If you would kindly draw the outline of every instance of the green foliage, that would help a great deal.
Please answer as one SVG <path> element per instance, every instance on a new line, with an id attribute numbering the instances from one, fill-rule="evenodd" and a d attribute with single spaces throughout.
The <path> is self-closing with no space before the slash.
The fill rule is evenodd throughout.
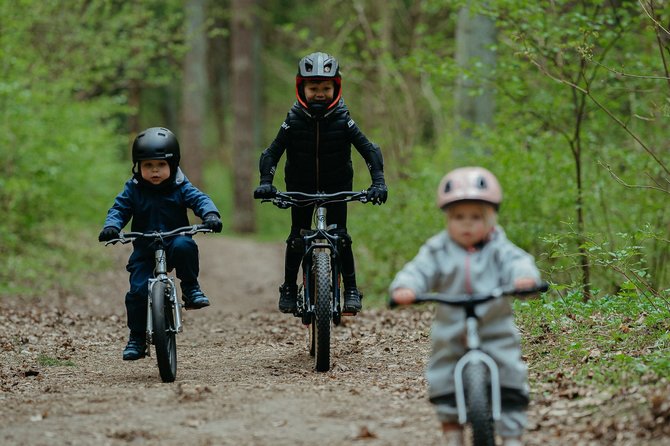
<path id="1" fill-rule="evenodd" d="M 55 367 L 62 366 L 73 367 L 77 365 L 71 360 L 64 360 L 50 357 L 49 355 L 40 354 L 37 359 L 38 365 L 46 367 Z"/>
<path id="2" fill-rule="evenodd" d="M 387 289 L 395 274 L 403 265 L 414 257 L 420 247 L 427 239 L 445 228 L 444 214 L 435 207 L 437 184 L 446 172 L 441 166 L 447 166 L 448 151 L 445 150 L 429 160 L 423 156 L 417 156 L 411 165 L 407 166 L 402 181 L 394 179 L 388 180 L 389 194 L 389 202 L 380 206 L 350 206 L 348 229 L 353 238 L 359 279 L 366 296 L 366 302 L 384 302 L 387 297 Z M 416 148 L 417 155 L 427 149 Z"/>
<path id="3" fill-rule="evenodd" d="M 577 374 L 573 377 L 578 384 L 589 382 L 605 386 L 618 387 L 623 381 L 629 385 L 642 382 L 655 382 L 658 378 L 670 378 L 670 335 L 668 295 L 648 298 L 624 290 L 616 295 L 608 295 L 585 302 L 581 294 L 567 292 L 559 287 L 558 292 L 560 296 L 557 300 L 545 294 L 541 299 L 517 301 L 515 305 L 517 322 L 522 331 L 523 348 L 529 363 L 538 370 L 556 370 L 555 379 L 560 371 L 575 370 Z"/>
<path id="4" fill-rule="evenodd" d="M 103 221 L 105 212 L 129 175 L 130 166 L 121 164 L 118 154 L 124 152 L 128 142 L 125 135 L 119 131 L 119 118 L 128 112 L 123 95 L 104 95 L 84 101 L 77 100 L 78 82 L 90 79 L 78 75 L 80 69 L 85 70 L 75 51 L 64 43 L 74 37 L 75 21 L 81 11 L 63 8 L 61 2 L 40 2 L 24 1 L 2 3 L 3 29 L 0 38 L 3 64 L 0 69 L 0 157 L 0 213 L 4 216 L 0 222 L 0 293 L 33 295 L 72 283 L 84 264 L 90 268 L 91 250 L 70 239 L 83 229 L 88 244 L 95 240 L 90 227 L 98 228 Z M 91 63 L 105 59 L 91 53 L 87 60 Z M 89 47 L 80 42 L 77 51 Z"/>

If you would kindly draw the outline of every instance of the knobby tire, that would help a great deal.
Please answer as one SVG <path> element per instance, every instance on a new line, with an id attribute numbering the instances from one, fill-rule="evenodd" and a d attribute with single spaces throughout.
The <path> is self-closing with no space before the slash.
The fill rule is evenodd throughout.
<path id="1" fill-rule="evenodd" d="M 477 446 L 495 446 L 494 427 L 489 396 L 490 391 L 489 370 L 483 362 L 478 361 L 469 363 L 465 368 L 463 379 L 467 410 L 467 419 L 471 428 L 472 440 L 470 444 Z"/>
<path id="2" fill-rule="evenodd" d="M 314 301 L 315 305 L 315 315 L 313 324 L 315 343 L 315 369 L 319 372 L 324 372 L 329 370 L 330 366 L 330 338 L 332 322 L 332 305 L 331 284 L 330 255 L 326 252 L 315 252 L 313 255 L 313 265 L 315 285 Z"/>
<path id="3" fill-rule="evenodd" d="M 152 301 L 153 337 L 160 376 L 163 382 L 173 382 L 176 378 L 177 365 L 176 346 L 173 311 L 168 292 L 168 288 L 166 283 L 158 281 L 154 285 L 152 289 Z"/>

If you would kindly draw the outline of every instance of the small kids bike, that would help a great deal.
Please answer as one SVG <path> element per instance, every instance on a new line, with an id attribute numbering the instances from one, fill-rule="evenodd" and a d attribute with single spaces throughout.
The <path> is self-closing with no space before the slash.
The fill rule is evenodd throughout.
<path id="1" fill-rule="evenodd" d="M 302 231 L 304 250 L 302 263 L 303 281 L 298 291 L 297 310 L 294 315 L 302 319 L 302 323 L 310 328 L 308 344 L 310 355 L 315 357 L 315 370 L 321 372 L 329 371 L 330 365 L 330 338 L 332 325 L 339 325 L 342 315 L 350 315 L 341 311 L 340 265 L 338 249 L 338 235 L 332 231 L 335 225 L 326 226 L 326 205 L 330 203 L 359 201 L 368 203 L 366 191 L 344 191 L 330 194 L 320 193 L 313 194 L 298 192 L 277 192 L 273 199 L 262 199 L 262 202 L 271 202 L 279 208 L 314 206 L 315 228 Z"/>
<path id="2" fill-rule="evenodd" d="M 471 437 L 469 444 L 476 446 L 495 446 L 495 422 L 501 418 L 501 391 L 498 367 L 493 358 L 482 350 L 477 317 L 475 311 L 476 306 L 504 296 L 525 297 L 548 291 L 548 283 L 543 283 L 534 288 L 505 291 L 498 289 L 487 295 L 473 295 L 451 296 L 446 294 L 434 293 L 418 294 L 413 304 L 429 302 L 463 307 L 466 321 L 465 348 L 466 352 L 457 362 L 454 372 L 454 384 L 459 423 L 464 426 L 469 425 Z M 399 306 L 392 298 L 388 303 L 391 308 Z"/>
<path id="3" fill-rule="evenodd" d="M 105 245 L 118 243 L 127 244 L 138 238 L 146 238 L 153 241 L 152 245 L 155 250 L 155 258 L 156 264 L 153 277 L 148 280 L 148 303 L 146 337 L 147 346 L 151 344 L 155 345 L 156 358 L 162 382 L 172 382 L 176 379 L 177 365 L 177 357 L 176 334 L 182 331 L 181 309 L 182 305 L 178 299 L 175 278 L 168 274 L 164 240 L 170 237 L 192 235 L 201 232 L 213 232 L 202 224 L 182 227 L 166 232 L 151 232 L 147 233 L 135 232 L 121 232 L 119 238 L 108 241 Z M 150 349 L 147 347 L 147 356 L 150 356 Z"/>

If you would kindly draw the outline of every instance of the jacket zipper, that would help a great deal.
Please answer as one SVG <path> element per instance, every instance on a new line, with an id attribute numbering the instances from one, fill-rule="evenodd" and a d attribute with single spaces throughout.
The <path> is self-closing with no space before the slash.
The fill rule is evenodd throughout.
<path id="1" fill-rule="evenodd" d="M 466 257 L 465 262 L 465 290 L 467 294 L 470 294 L 474 291 L 472 290 L 471 273 L 470 269 L 471 263 L 471 258 L 472 252 L 474 252 L 476 248 L 468 248 Z"/>
<path id="2" fill-rule="evenodd" d="M 319 121 L 317 119 L 316 124 L 316 183 L 317 189 L 316 187 L 316 192 L 320 192 L 320 186 L 319 163 L 319 155 L 320 129 Z"/>

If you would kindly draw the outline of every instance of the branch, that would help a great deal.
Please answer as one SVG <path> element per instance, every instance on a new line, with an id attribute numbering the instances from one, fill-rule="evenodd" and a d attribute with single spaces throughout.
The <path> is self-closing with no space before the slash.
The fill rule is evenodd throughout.
<path id="1" fill-rule="evenodd" d="M 633 189 L 648 189 L 655 190 L 670 194 L 670 190 L 665 189 L 659 186 L 639 185 L 632 185 L 627 183 L 622 179 L 615 173 L 613 171 L 609 165 L 605 165 L 600 161 L 597 162 L 607 170 L 610 174 L 617 182 L 625 187 Z"/>
<path id="2" fill-rule="evenodd" d="M 645 13 L 659 29 L 663 30 L 666 34 L 670 35 L 670 31 L 663 27 L 663 25 L 646 9 L 645 5 L 642 0 L 638 0 L 638 2 L 642 8 Z"/>
<path id="3" fill-rule="evenodd" d="M 630 135 L 656 162 L 665 172 L 670 177 L 670 170 L 646 144 L 634 133 L 629 129 L 628 125 L 616 116 L 586 89 L 572 82 L 556 76 L 548 71 L 536 60 L 529 57 L 529 61 L 548 77 L 558 82 L 569 86 L 585 95 L 599 108 L 604 112 Z"/>
<path id="4" fill-rule="evenodd" d="M 662 80 L 670 80 L 670 77 L 664 76 L 657 76 L 639 75 L 627 73 L 624 71 L 619 71 L 615 69 L 606 66 L 595 60 L 591 60 L 591 62 L 605 69 L 610 72 L 623 77 L 637 78 L 639 79 Z"/>

